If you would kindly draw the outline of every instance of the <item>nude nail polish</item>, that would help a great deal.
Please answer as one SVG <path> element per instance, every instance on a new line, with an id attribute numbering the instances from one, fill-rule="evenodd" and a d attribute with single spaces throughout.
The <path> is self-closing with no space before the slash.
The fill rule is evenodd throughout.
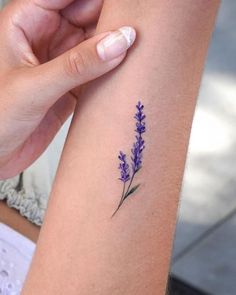
<path id="1" fill-rule="evenodd" d="M 124 26 L 126 27 L 122 27 L 116 31 L 107 36 L 103 39 L 97 44 L 97 50 L 98 54 L 102 60 L 107 61 L 111 60 L 117 57 L 129 49 L 133 44 L 136 38 L 136 32 L 132 27 Z"/>

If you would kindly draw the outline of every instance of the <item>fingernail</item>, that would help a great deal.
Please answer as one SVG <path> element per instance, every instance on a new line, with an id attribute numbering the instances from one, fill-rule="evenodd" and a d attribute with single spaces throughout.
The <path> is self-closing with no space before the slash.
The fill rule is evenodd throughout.
<path id="1" fill-rule="evenodd" d="M 126 51 L 131 47 L 134 42 L 136 38 L 136 31 L 131 27 L 129 27 L 125 26 L 114 32 L 113 32 L 102 40 L 97 44 L 97 50 L 98 54 L 102 60 L 107 61 L 111 60 L 117 57 Z"/>

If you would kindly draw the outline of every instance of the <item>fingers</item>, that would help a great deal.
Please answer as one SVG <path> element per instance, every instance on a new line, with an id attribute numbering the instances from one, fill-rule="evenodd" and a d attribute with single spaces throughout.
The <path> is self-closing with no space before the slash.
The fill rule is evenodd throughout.
<path id="1" fill-rule="evenodd" d="M 35 4 L 43 8 L 50 10 L 59 10 L 63 9 L 74 1 L 75 0 L 49 0 L 51 1 L 45 0 L 32 0 Z"/>
<path id="2" fill-rule="evenodd" d="M 55 33 L 49 47 L 49 53 L 47 57 L 49 61 L 50 60 L 55 58 L 69 50 L 73 48 L 82 42 L 86 39 L 88 39 L 83 29 L 80 29 L 71 24 L 67 19 L 61 18 L 60 27 Z"/>
<path id="3" fill-rule="evenodd" d="M 30 95 L 28 95 L 28 104 L 32 103 L 43 108 L 48 108 L 55 103 L 56 100 L 70 90 L 98 77 L 108 72 L 118 66 L 124 58 L 128 49 L 133 43 L 136 37 L 135 30 L 130 27 L 124 27 L 114 32 L 104 33 L 96 36 L 83 42 L 76 47 L 72 49 L 60 56 L 49 62 L 29 70 L 28 71 L 27 87 L 29 92 L 29 85 L 33 85 L 32 88 L 34 101 L 30 102 L 29 99 Z M 37 100 L 34 99 L 36 95 Z"/>
<path id="4" fill-rule="evenodd" d="M 95 22 L 98 18 L 102 8 L 103 0 L 49 0 L 51 1 L 45 0 L 30 0 L 33 1 L 36 5 L 48 10 L 62 10 L 61 12 L 63 16 L 67 18 L 70 22 L 78 26 L 82 26 L 92 23 L 90 22 Z"/>
<path id="5" fill-rule="evenodd" d="M 103 0 L 77 0 L 73 2 L 68 6 L 61 12 L 63 16 L 69 20 L 72 23 L 77 26 L 84 26 L 92 23 L 98 20 L 98 18 L 100 14 L 102 8 Z"/>
<path id="6" fill-rule="evenodd" d="M 26 135 L 24 141 L 24 134 L 22 134 L 22 127 L 21 129 L 20 136 L 21 142 L 18 146 L 14 153 L 12 153 L 3 159 L 1 156 L 0 175 L 0 179 L 7 179 L 12 177 L 18 174 L 24 170 L 37 160 L 38 157 L 44 152 L 67 119 L 71 115 L 74 110 L 76 103 L 76 101 L 70 93 L 58 100 L 56 104 L 51 108 L 48 111 L 40 122 L 36 126 L 34 125 L 31 133 Z M 16 137 L 15 135 L 10 138 Z M 29 123 L 27 121 L 27 126 Z M 12 139 L 11 144 L 12 146 Z"/>
<path id="7" fill-rule="evenodd" d="M 96 24 L 94 24 L 86 26 L 85 30 L 84 31 L 85 35 L 85 39 L 91 38 L 92 37 L 96 35 Z"/>

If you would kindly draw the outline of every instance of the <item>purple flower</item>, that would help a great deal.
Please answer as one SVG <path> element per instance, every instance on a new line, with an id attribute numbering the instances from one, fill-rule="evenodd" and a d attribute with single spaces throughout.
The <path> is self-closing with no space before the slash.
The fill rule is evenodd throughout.
<path id="1" fill-rule="evenodd" d="M 126 160 L 126 154 L 124 154 L 121 150 L 120 153 L 118 157 L 121 162 L 120 161 L 119 167 L 121 175 L 121 177 L 119 179 L 125 183 L 126 182 L 129 180 L 130 180 L 129 166 Z"/>
<path id="2" fill-rule="evenodd" d="M 119 166 L 121 177 L 119 178 L 123 183 L 123 189 L 120 201 L 118 206 L 112 216 L 113 217 L 122 205 L 125 200 L 139 188 L 140 184 L 132 185 L 136 174 L 142 167 L 142 163 L 143 151 L 145 147 L 145 142 L 141 135 L 147 130 L 144 121 L 146 117 L 144 113 L 143 114 L 144 105 L 139 101 L 136 106 L 137 112 L 134 117 L 136 120 L 136 127 L 135 131 L 137 136 L 135 136 L 136 140 L 131 151 L 132 154 L 131 159 L 132 174 L 130 171 L 129 165 L 127 162 L 126 155 L 121 150 L 118 157 L 120 161 Z"/>
<path id="3" fill-rule="evenodd" d="M 142 137 L 142 135 L 146 130 L 146 128 L 144 120 L 146 116 L 145 116 L 143 112 L 144 106 L 141 102 L 138 102 L 137 106 L 136 104 L 137 112 L 134 118 L 137 119 L 135 132 L 137 133 L 136 137 L 136 141 L 133 145 L 133 148 L 131 149 L 132 155 L 131 159 L 132 161 L 132 169 L 134 174 L 141 168 L 142 162 L 142 153 L 145 147 L 145 142 Z"/>

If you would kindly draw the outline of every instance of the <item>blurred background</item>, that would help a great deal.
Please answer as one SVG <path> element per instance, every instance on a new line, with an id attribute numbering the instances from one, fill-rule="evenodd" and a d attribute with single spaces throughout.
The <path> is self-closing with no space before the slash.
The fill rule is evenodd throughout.
<path id="1" fill-rule="evenodd" d="M 220 9 L 207 60 L 194 119 L 184 180 L 181 197 L 181 201 L 173 254 L 171 273 L 174 278 L 172 285 L 179 290 L 170 294 L 195 294 L 232 295 L 236 294 L 236 162 L 236 63 L 235 59 L 236 53 L 236 0 L 223 0 Z M 63 128 L 50 146 L 40 159 L 26 171 L 26 182 L 33 184 L 34 189 L 40 191 L 41 198 L 38 204 L 45 212 L 49 194 L 70 122 L 69 119 Z M 177 282 L 182 282 L 181 287 Z M 0 4 L 6 2 L 0 0 Z"/>
<path id="2" fill-rule="evenodd" d="M 224 0 L 221 5 L 206 64 L 193 125 L 183 187 L 173 256 L 172 273 L 186 282 L 198 287 L 210 294 L 219 295 L 231 295 L 236 294 L 236 162 L 236 58 L 236 0 Z"/>

